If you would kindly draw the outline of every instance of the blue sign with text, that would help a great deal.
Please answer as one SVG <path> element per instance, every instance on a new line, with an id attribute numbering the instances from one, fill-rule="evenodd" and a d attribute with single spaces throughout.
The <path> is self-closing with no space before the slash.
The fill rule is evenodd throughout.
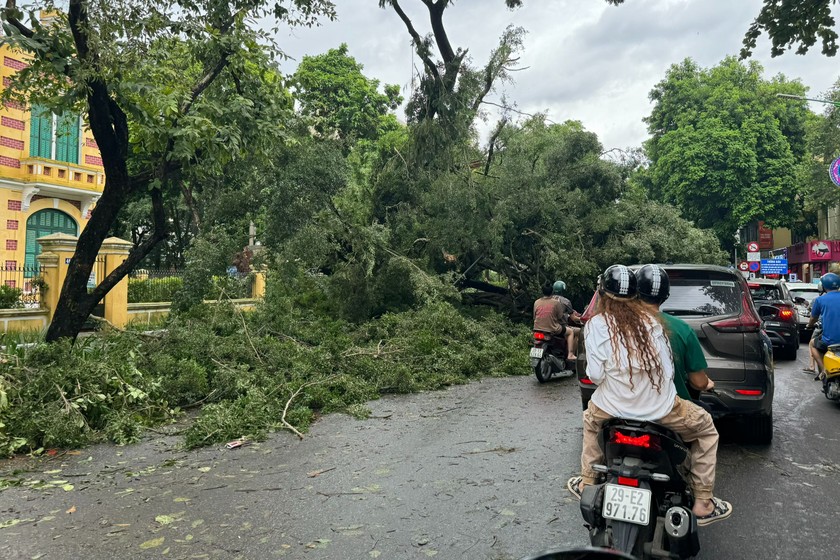
<path id="1" fill-rule="evenodd" d="M 761 259 L 761 274 L 788 274 L 788 263 L 787 259 Z"/>

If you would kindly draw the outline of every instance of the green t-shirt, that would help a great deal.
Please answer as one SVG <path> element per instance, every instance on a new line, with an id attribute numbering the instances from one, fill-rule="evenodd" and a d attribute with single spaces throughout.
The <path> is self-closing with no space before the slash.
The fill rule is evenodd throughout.
<path id="1" fill-rule="evenodd" d="M 707 369 L 707 363 L 698 339 L 692 327 L 682 320 L 666 313 L 660 313 L 670 342 L 674 360 L 675 374 L 674 380 L 678 396 L 687 400 L 692 400 L 688 390 L 688 374 Z"/>

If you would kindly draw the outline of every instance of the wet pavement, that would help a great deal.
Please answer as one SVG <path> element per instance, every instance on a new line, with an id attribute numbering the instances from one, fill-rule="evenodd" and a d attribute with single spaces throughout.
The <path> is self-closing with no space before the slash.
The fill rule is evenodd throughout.
<path id="1" fill-rule="evenodd" d="M 579 393 L 573 379 L 539 385 L 533 377 L 486 380 L 440 392 L 388 397 L 371 403 L 372 417 L 362 421 L 338 414 L 320 419 L 301 442 L 292 433 L 276 433 L 268 441 L 233 450 L 219 446 L 188 452 L 180 449 L 178 436 L 158 436 L 128 448 L 102 445 L 42 460 L 30 471 L 11 473 L 30 464 L 22 459 L 0 465 L 6 477 L 21 484 L 0 491 L 0 558 L 21 558 L 303 558 L 317 560 L 396 558 L 516 559 L 544 548 L 587 544 L 576 501 L 565 490 L 565 480 L 578 470 L 581 431 Z M 720 449 L 717 494 L 735 503 L 733 518 L 701 530 L 701 558 L 752 559 L 823 558 L 840 544 L 835 522 L 840 511 L 840 447 L 837 432 L 840 407 L 827 401 L 802 368 L 805 351 L 800 352 L 800 363 L 780 362 L 777 371 L 775 440 L 771 446 L 745 446 L 726 436 Z"/>

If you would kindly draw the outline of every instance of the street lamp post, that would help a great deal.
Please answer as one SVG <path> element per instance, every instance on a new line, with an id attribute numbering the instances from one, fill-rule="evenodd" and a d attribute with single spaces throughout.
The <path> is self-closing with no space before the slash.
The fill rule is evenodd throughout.
<path id="1" fill-rule="evenodd" d="M 810 98 L 802 96 L 781 93 L 777 93 L 776 96 L 782 98 L 803 100 L 827 104 L 830 104 L 836 107 L 840 107 L 840 101 L 836 101 L 820 99 Z"/>

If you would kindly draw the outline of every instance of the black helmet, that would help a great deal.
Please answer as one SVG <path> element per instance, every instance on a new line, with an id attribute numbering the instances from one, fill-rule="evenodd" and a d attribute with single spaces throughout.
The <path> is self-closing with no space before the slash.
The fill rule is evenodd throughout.
<path id="1" fill-rule="evenodd" d="M 644 301 L 658 305 L 661 304 L 669 298 L 670 294 L 670 282 L 667 274 L 659 265 L 649 264 L 643 266 L 635 272 L 639 297 Z"/>
<path id="2" fill-rule="evenodd" d="M 601 290 L 615 297 L 628 299 L 637 296 L 637 284 L 636 277 L 630 269 L 623 265 L 612 265 L 605 270 L 601 277 Z"/>

